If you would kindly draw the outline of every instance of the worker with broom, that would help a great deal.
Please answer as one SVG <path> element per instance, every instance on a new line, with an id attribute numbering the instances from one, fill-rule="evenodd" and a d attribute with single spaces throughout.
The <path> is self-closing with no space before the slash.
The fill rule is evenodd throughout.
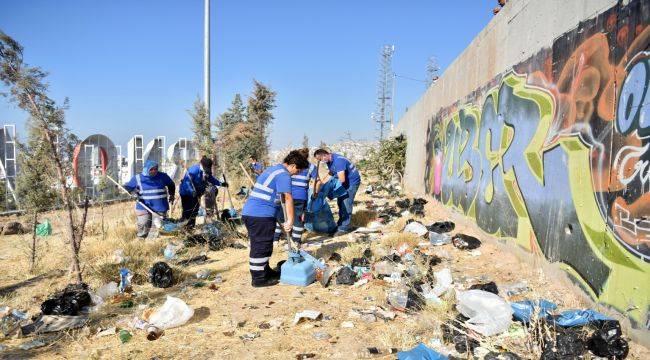
<path id="1" fill-rule="evenodd" d="M 290 233 L 293 227 L 294 211 L 294 203 L 292 195 L 291 176 L 310 166 L 307 160 L 299 151 L 293 150 L 285 157 L 282 163 L 268 168 L 259 175 L 243 208 L 242 219 L 247 229 L 250 242 L 250 251 L 249 266 L 253 287 L 263 287 L 277 285 L 280 276 L 279 271 L 270 268 L 269 261 L 273 251 L 273 242 L 276 223 L 276 214 L 285 206 L 287 220 L 282 224 L 283 231 Z"/>
<path id="2" fill-rule="evenodd" d="M 158 171 L 158 162 L 151 160 L 147 160 L 144 166 L 141 174 L 136 174 L 123 187 L 129 192 L 138 195 L 138 201 L 135 208 L 136 216 L 137 236 L 143 239 L 149 236 L 153 224 L 158 230 L 162 225 L 162 221 L 169 209 L 169 204 L 174 202 L 175 196 L 175 185 L 172 179 L 166 173 Z"/>
<path id="3" fill-rule="evenodd" d="M 291 191 L 294 207 L 294 217 L 293 228 L 291 233 L 292 241 L 300 247 L 304 230 L 304 216 L 307 204 L 309 183 L 311 179 L 317 179 L 317 170 L 314 164 L 309 163 L 308 168 L 302 170 L 297 174 L 291 176 Z M 274 241 L 278 242 L 282 234 L 282 230 L 280 224 L 285 221 L 281 211 L 277 213 L 278 220 L 275 231 L 274 237 Z M 308 161 L 309 155 L 309 148 L 303 148 L 297 151 Z"/>
<path id="4" fill-rule="evenodd" d="M 187 221 L 186 228 L 192 229 L 195 225 L 200 205 L 200 200 L 206 190 L 208 183 L 221 187 L 228 187 L 228 183 L 224 181 L 222 182 L 216 179 L 212 174 L 212 160 L 203 155 L 199 163 L 188 168 L 181 182 L 179 189 L 179 193 L 181 197 L 182 211 L 182 221 Z"/>
<path id="5" fill-rule="evenodd" d="M 314 152 L 314 156 L 320 161 L 326 161 L 329 171 L 329 175 L 336 176 L 347 191 L 347 194 L 337 199 L 339 211 L 339 218 L 337 222 L 337 230 L 334 236 L 344 235 L 350 231 L 350 224 L 353 211 L 353 204 L 356 193 L 360 185 L 361 179 L 359 171 L 351 161 L 340 155 L 321 148 Z"/>

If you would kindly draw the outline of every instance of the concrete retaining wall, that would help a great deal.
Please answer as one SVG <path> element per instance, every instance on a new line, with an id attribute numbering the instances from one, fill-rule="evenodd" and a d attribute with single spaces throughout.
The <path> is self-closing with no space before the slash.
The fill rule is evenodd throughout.
<path id="1" fill-rule="evenodd" d="M 406 185 L 411 192 L 428 194 L 474 219 L 484 231 L 506 239 L 559 265 L 592 299 L 628 316 L 633 327 L 642 331 L 650 329 L 650 79 L 650 2 L 641 0 L 624 1 L 598 0 L 511 0 L 397 124 L 396 132 L 405 134 L 408 138 Z"/>

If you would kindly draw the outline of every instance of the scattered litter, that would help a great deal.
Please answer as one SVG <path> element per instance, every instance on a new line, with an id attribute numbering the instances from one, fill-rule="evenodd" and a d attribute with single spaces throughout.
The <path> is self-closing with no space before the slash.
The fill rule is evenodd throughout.
<path id="1" fill-rule="evenodd" d="M 423 236 L 427 234 L 429 232 L 425 226 L 421 223 L 417 221 L 410 221 L 405 227 L 403 231 L 403 232 L 408 233 L 416 234 L 418 236 Z"/>
<path id="2" fill-rule="evenodd" d="M 593 310 L 567 310 L 562 312 L 559 316 L 555 318 L 555 323 L 563 327 L 567 327 L 580 326 L 597 321 L 612 320 L 613 319 Z"/>
<path id="3" fill-rule="evenodd" d="M 459 323 L 464 323 L 468 318 L 459 313 L 456 318 L 449 323 L 442 324 L 441 328 L 443 335 L 443 341 L 447 343 L 452 343 L 456 351 L 461 354 L 468 353 L 466 352 L 474 353 L 475 349 L 480 345 L 477 340 L 458 330 Z"/>
<path id="4" fill-rule="evenodd" d="M 508 303 L 499 296 L 492 293 L 480 290 L 469 290 L 467 291 L 461 291 L 457 292 L 457 309 L 465 316 L 469 318 L 465 325 L 470 328 L 485 336 L 492 336 L 507 331 L 510 325 L 513 311 Z"/>
<path id="5" fill-rule="evenodd" d="M 148 323 L 161 329 L 167 329 L 180 326 L 186 323 L 193 316 L 194 312 L 187 304 L 180 299 L 171 296 L 167 296 L 165 303 L 151 314 Z"/>
<path id="6" fill-rule="evenodd" d="M 178 265 L 183 266 L 187 266 L 200 264 L 205 263 L 208 259 L 207 255 L 203 254 L 188 259 L 182 260 L 177 262 Z"/>
<path id="7" fill-rule="evenodd" d="M 316 357 L 316 354 L 312 353 L 301 353 L 303 354 L 298 354 L 295 356 L 296 360 L 302 360 L 314 358 Z"/>
<path id="8" fill-rule="evenodd" d="M 329 260 L 329 261 L 340 262 L 342 260 L 341 255 L 335 252 L 334 252 L 330 255 Z"/>
<path id="9" fill-rule="evenodd" d="M 303 310 L 303 311 L 296 313 L 293 322 L 294 326 L 295 325 L 299 324 L 301 321 L 306 320 L 318 320 L 322 319 L 322 314 L 320 311 L 312 310 Z"/>
<path id="10" fill-rule="evenodd" d="M 601 357 L 605 357 L 611 359 L 623 359 L 627 357 L 629 350 L 629 346 L 626 340 L 621 338 L 622 333 L 620 325 L 617 320 L 606 320 L 601 322 L 601 324 L 588 340 L 587 345 L 588 349 L 594 354 Z"/>
<path id="11" fill-rule="evenodd" d="M 468 251 L 468 253 L 470 256 L 477 257 L 482 255 L 482 252 L 479 250 L 472 250 Z"/>
<path id="12" fill-rule="evenodd" d="M 571 359 L 580 359 L 586 350 L 586 346 L 578 331 L 565 331 L 557 333 L 554 342 L 553 340 L 546 342 L 540 360 Z"/>
<path id="13" fill-rule="evenodd" d="M 119 303 L 118 307 L 121 308 L 125 309 L 126 308 L 131 308 L 134 306 L 134 302 L 131 300 L 124 300 L 120 303 Z"/>
<path id="14" fill-rule="evenodd" d="M 396 200 L 395 203 L 396 206 L 401 209 L 407 209 L 410 205 L 410 199 L 405 199 L 401 200 Z"/>
<path id="15" fill-rule="evenodd" d="M 153 284 L 154 287 L 161 288 L 167 288 L 171 286 L 173 282 L 173 272 L 171 267 L 167 263 L 163 262 L 156 262 L 153 266 L 149 271 L 149 282 Z"/>
<path id="16" fill-rule="evenodd" d="M 133 275 L 129 269 L 125 268 L 121 268 L 120 271 L 120 283 L 118 288 L 120 293 L 129 292 L 130 292 L 131 288 L 131 280 L 133 276 Z"/>
<path id="17" fill-rule="evenodd" d="M 469 290 L 476 290 L 474 289 L 486 291 L 497 295 L 499 294 L 498 288 L 495 282 L 491 281 L 492 282 L 473 284 L 475 285 L 470 286 Z"/>
<path id="18" fill-rule="evenodd" d="M 111 336 L 116 334 L 117 333 L 117 329 L 115 326 L 102 330 L 98 331 L 96 335 L 94 336 L 98 337 Z"/>
<path id="19" fill-rule="evenodd" d="M 36 226 L 36 235 L 41 237 L 50 236 L 52 233 L 52 226 L 49 220 L 50 219 L 44 219 L 44 221 L 40 223 Z"/>
<path id="20" fill-rule="evenodd" d="M 389 291 L 388 296 L 388 303 L 395 309 L 399 311 L 414 310 L 421 310 L 424 304 L 424 300 L 419 296 L 412 290 L 406 287 L 401 288 L 393 289 Z"/>
<path id="21" fill-rule="evenodd" d="M 523 294 L 525 292 L 531 291 L 530 287 L 528 286 L 527 282 L 523 281 L 521 281 L 516 283 L 510 284 L 501 285 L 500 287 L 502 291 L 506 295 L 511 297 Z"/>
<path id="22" fill-rule="evenodd" d="M 124 344 L 130 341 L 132 337 L 132 334 L 127 330 L 124 329 L 119 331 L 119 338 L 122 344 Z"/>
<path id="23" fill-rule="evenodd" d="M 455 229 L 455 225 L 453 222 L 449 221 L 444 221 L 440 222 L 436 222 L 426 227 L 431 232 L 437 233 L 440 234 L 450 232 L 454 230 Z"/>
<path id="24" fill-rule="evenodd" d="M 34 333 L 43 333 L 54 332 L 71 329 L 80 328 L 86 324 L 88 320 L 88 316 L 76 316 L 54 315 L 43 315 L 38 318 L 32 323 L 25 326 L 21 327 L 21 331 L 22 335 L 26 335 Z"/>
<path id="25" fill-rule="evenodd" d="M 124 250 L 122 249 L 118 249 L 114 251 L 113 260 L 115 264 L 122 264 L 127 262 L 130 261 L 131 257 L 127 256 L 124 255 Z"/>
<path id="26" fill-rule="evenodd" d="M 368 283 L 369 281 L 369 279 L 368 278 L 364 278 L 358 281 L 353 284 L 353 287 L 360 287 Z"/>
<path id="27" fill-rule="evenodd" d="M 381 352 L 378 348 L 374 347 L 370 347 L 368 348 L 367 349 L 368 353 L 372 355 L 377 355 L 381 353 Z"/>
<path id="28" fill-rule="evenodd" d="M 455 247 L 462 250 L 472 250 L 481 247 L 481 242 L 475 237 L 463 234 L 455 234 L 452 238 L 452 242 Z"/>
<path id="29" fill-rule="evenodd" d="M 369 267 L 370 265 L 369 259 L 365 257 L 362 257 L 358 258 L 353 258 L 351 262 L 351 266 L 352 268 L 359 267 Z"/>
<path id="30" fill-rule="evenodd" d="M 435 231 L 429 231 L 429 240 L 431 245 L 438 246 L 446 245 L 452 243 L 451 238 L 448 234 L 433 232 Z"/>
<path id="31" fill-rule="evenodd" d="M 484 360 L 520 360 L 521 358 L 517 355 L 511 352 L 503 352 L 499 353 L 495 352 L 490 352 L 485 355 Z"/>
<path id="32" fill-rule="evenodd" d="M 197 272 L 195 276 L 196 276 L 197 279 L 208 279 L 212 273 L 211 270 L 207 269 L 202 269 Z"/>
<path id="33" fill-rule="evenodd" d="M 372 194 L 372 193 L 374 190 L 372 185 L 368 185 L 367 187 L 366 185 L 365 192 L 367 194 Z"/>
<path id="34" fill-rule="evenodd" d="M 447 357 L 441 354 L 421 343 L 409 351 L 401 351 L 397 353 L 398 360 L 447 360 Z"/>
<path id="35" fill-rule="evenodd" d="M 164 330 L 159 328 L 155 326 L 149 326 L 147 329 L 147 340 L 152 341 L 156 340 L 161 337 L 164 333 Z"/>
<path id="36" fill-rule="evenodd" d="M 70 284 L 62 291 L 55 294 L 41 304 L 41 312 L 45 315 L 63 315 L 74 316 L 78 315 L 80 310 L 85 307 L 90 306 L 92 301 L 90 295 L 87 290 L 89 285 L 83 284 Z"/>
<path id="37" fill-rule="evenodd" d="M 342 328 L 354 328 L 354 323 L 350 321 L 345 321 L 347 322 L 342 322 L 341 325 Z"/>
<path id="38" fill-rule="evenodd" d="M 516 320 L 526 324 L 530 322 L 535 317 L 542 319 L 548 318 L 552 315 L 549 313 L 557 308 L 556 304 L 544 299 L 534 301 L 528 300 L 513 302 L 510 305 L 513 311 L 513 316 Z"/>
<path id="39" fill-rule="evenodd" d="M 110 282 L 106 284 L 105 284 L 98 289 L 97 288 L 96 295 L 105 301 L 107 300 L 119 292 L 118 288 L 118 284 L 115 282 Z"/>
<path id="40" fill-rule="evenodd" d="M 434 277 L 436 281 L 436 284 L 432 290 L 433 294 L 440 296 L 446 293 L 450 289 L 453 282 L 451 271 L 449 268 L 444 268 L 434 273 Z"/>
<path id="41" fill-rule="evenodd" d="M 336 281 L 337 285 L 353 285 L 357 280 L 357 273 L 349 267 L 345 266 L 339 270 L 337 274 Z"/>
<path id="42" fill-rule="evenodd" d="M 35 340 L 34 340 L 22 343 L 19 347 L 22 350 L 29 350 L 39 348 L 47 345 L 44 341 L 42 341 L 37 339 Z"/>
<path id="43" fill-rule="evenodd" d="M 176 244 L 168 243 L 163 252 L 164 258 L 168 261 L 174 260 L 176 257 L 176 253 L 179 247 Z"/>
<path id="44" fill-rule="evenodd" d="M 391 262 L 387 261 L 381 261 L 374 264 L 373 269 L 377 274 L 390 276 L 394 271 L 395 273 L 395 267 Z"/>
<path id="45" fill-rule="evenodd" d="M 329 340 L 332 336 L 329 334 L 325 332 L 317 332 L 313 334 L 314 339 L 319 341 L 322 340 Z"/>
<path id="46" fill-rule="evenodd" d="M 365 314 L 361 315 L 361 320 L 366 323 L 373 323 L 377 321 L 377 317 L 372 313 L 367 313 L 369 314 Z"/>

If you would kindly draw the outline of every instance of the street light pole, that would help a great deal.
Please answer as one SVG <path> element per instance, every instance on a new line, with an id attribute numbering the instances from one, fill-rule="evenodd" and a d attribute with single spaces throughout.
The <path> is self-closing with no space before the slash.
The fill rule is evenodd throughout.
<path id="1" fill-rule="evenodd" d="M 204 103 L 207 113 L 208 119 L 210 119 L 210 0 L 204 0 Z"/>

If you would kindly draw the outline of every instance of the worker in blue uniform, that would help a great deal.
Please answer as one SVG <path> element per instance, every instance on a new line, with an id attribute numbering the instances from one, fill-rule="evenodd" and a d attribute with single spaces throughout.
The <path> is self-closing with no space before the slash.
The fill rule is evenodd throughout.
<path id="1" fill-rule="evenodd" d="M 130 179 L 124 186 L 126 190 L 137 195 L 138 199 L 135 208 L 136 215 L 137 237 L 142 238 L 153 237 L 157 235 L 156 231 L 151 231 L 152 223 L 157 230 L 162 226 L 162 221 L 169 209 L 169 204 L 174 202 L 175 196 L 175 185 L 172 179 L 166 173 L 158 171 L 158 162 L 149 159 L 145 163 L 141 174 L 137 174 Z"/>
<path id="2" fill-rule="evenodd" d="M 249 167 L 251 171 L 253 174 L 253 178 L 256 179 L 264 170 L 264 166 L 260 163 L 255 155 L 251 155 L 249 158 Z"/>
<path id="3" fill-rule="evenodd" d="M 293 227 L 294 211 L 294 203 L 291 191 L 291 176 L 297 174 L 302 170 L 308 168 L 309 164 L 307 160 L 299 151 L 293 150 L 285 157 L 282 163 L 269 167 L 258 177 L 242 211 L 242 219 L 247 229 L 250 241 L 249 266 L 253 287 L 263 287 L 277 284 L 280 276 L 279 271 L 270 268 L 269 261 L 272 254 L 277 211 L 281 211 L 281 197 L 285 205 L 287 220 L 282 225 L 283 231 L 290 233 Z"/>
<path id="4" fill-rule="evenodd" d="M 336 153 L 330 153 L 328 150 L 320 148 L 314 152 L 314 156 L 320 161 L 326 162 L 329 170 L 329 175 L 337 177 L 347 191 L 347 195 L 338 198 L 337 202 L 339 210 L 339 217 L 337 223 L 337 229 L 335 236 L 346 234 L 350 231 L 350 224 L 353 211 L 353 205 L 356 194 L 361 182 L 361 177 L 359 172 L 355 165 L 348 159 Z"/>
<path id="5" fill-rule="evenodd" d="M 292 231 L 291 233 L 292 241 L 298 245 L 302 244 L 302 237 L 304 230 L 304 215 L 306 208 L 308 197 L 309 184 L 311 179 L 317 179 L 317 170 L 314 164 L 310 163 L 308 169 L 303 169 L 297 174 L 291 176 L 291 193 L 293 198 L 294 208 L 294 221 Z M 278 221 L 276 227 L 274 241 L 279 241 L 282 234 L 282 230 L 280 224 L 285 222 L 283 214 L 280 210 L 277 214 Z M 310 154 L 308 148 L 305 148 L 298 150 L 303 157 L 308 160 Z"/>
<path id="6" fill-rule="evenodd" d="M 194 228 L 200 205 L 200 200 L 206 190 L 208 183 L 221 187 L 228 187 L 228 183 L 217 180 L 212 174 L 213 161 L 204 155 L 198 164 L 193 165 L 187 169 L 186 173 L 182 179 L 179 189 L 179 193 L 181 197 L 182 210 L 182 220 L 187 222 L 186 227 L 189 229 Z"/>

